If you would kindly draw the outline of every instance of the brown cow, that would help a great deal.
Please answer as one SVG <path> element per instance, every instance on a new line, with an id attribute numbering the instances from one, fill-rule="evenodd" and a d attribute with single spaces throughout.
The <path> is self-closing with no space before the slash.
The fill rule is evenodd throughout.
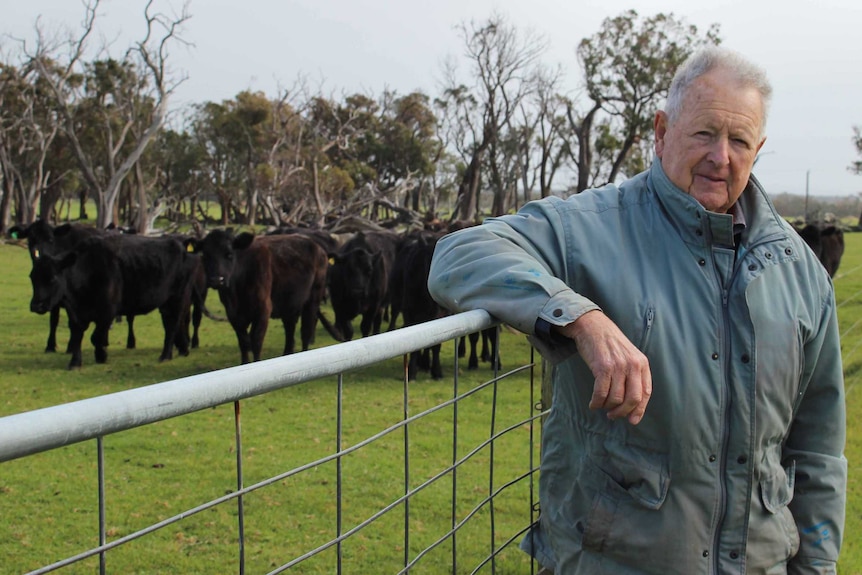
<path id="1" fill-rule="evenodd" d="M 317 243 L 300 235 L 274 236 L 256 236 L 244 232 L 234 237 L 232 230 L 213 230 L 202 240 L 193 243 L 195 251 L 201 253 L 209 287 L 217 289 L 229 320 L 237 336 L 243 365 L 249 362 L 249 353 L 254 361 L 260 360 L 263 342 L 270 318 L 281 318 L 285 333 L 284 355 L 293 353 L 295 344 L 294 334 L 297 322 L 301 319 L 301 334 L 302 350 L 307 350 L 313 339 L 325 287 L 328 262 L 326 253 Z"/>

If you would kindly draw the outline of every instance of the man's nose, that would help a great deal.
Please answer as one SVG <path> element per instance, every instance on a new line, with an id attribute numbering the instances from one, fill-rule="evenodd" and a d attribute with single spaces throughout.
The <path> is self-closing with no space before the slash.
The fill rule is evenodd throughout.
<path id="1" fill-rule="evenodd" d="M 724 166 L 729 164 L 730 143 L 727 137 L 717 137 L 712 141 L 708 156 L 709 161 L 718 166 Z"/>

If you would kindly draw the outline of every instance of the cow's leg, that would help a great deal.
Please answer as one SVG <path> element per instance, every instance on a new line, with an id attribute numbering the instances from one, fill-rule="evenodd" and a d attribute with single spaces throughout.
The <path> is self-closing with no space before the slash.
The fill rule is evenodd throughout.
<path id="1" fill-rule="evenodd" d="M 107 362 L 107 348 L 109 340 L 109 332 L 113 318 L 106 321 L 96 321 L 93 332 L 91 335 L 90 340 L 94 347 L 94 353 L 96 364 L 103 364 Z"/>
<path id="2" fill-rule="evenodd" d="M 301 336 L 302 351 L 306 351 L 314 341 L 315 332 L 317 327 L 319 306 L 319 302 L 309 300 L 303 307 L 302 311 L 300 332 Z"/>
<path id="3" fill-rule="evenodd" d="M 374 322 L 374 316 L 375 312 L 374 309 L 370 309 L 363 312 L 361 321 L 360 326 L 360 330 L 363 337 L 367 337 L 371 332 L 372 327 Z"/>
<path id="4" fill-rule="evenodd" d="M 287 355 L 292 354 L 295 350 L 295 332 L 297 324 L 299 321 L 299 314 L 294 312 L 290 312 L 285 314 L 282 318 L 285 340 L 283 355 Z M 305 336 L 303 332 L 302 338 L 303 340 L 303 350 L 307 349 L 305 341 Z M 303 321 L 303 331 L 305 326 Z"/>
<path id="5" fill-rule="evenodd" d="M 49 334 L 46 345 L 45 352 L 49 353 L 56 352 L 56 333 L 59 322 L 60 306 L 54 306 L 49 313 Z"/>
<path id="6" fill-rule="evenodd" d="M 401 301 L 397 302 L 393 300 L 390 305 L 390 318 L 388 326 L 387 331 L 391 331 L 396 328 L 397 319 L 401 311 Z"/>
<path id="7" fill-rule="evenodd" d="M 192 323 L 193 333 L 191 339 L 191 348 L 196 349 L 199 347 L 199 328 L 202 321 L 204 301 L 200 296 L 196 296 L 192 311 Z"/>
<path id="8" fill-rule="evenodd" d="M 440 354 L 441 346 L 442 345 L 438 344 L 431 347 L 431 375 L 433 379 L 438 380 L 443 378 L 443 374 L 441 365 L 440 360 Z"/>
<path id="9" fill-rule="evenodd" d="M 417 376 L 418 368 L 418 364 L 422 349 L 410 353 L 408 362 L 407 375 L 408 381 L 415 381 Z"/>
<path id="10" fill-rule="evenodd" d="M 254 361 L 259 361 L 261 357 L 263 343 L 268 326 L 269 315 L 268 313 L 252 321 L 249 336 L 248 345 Z M 244 359 L 243 363 L 247 363 L 247 351 L 244 355 Z"/>
<path id="11" fill-rule="evenodd" d="M 372 327 L 372 332 L 375 336 L 380 333 L 384 315 L 388 312 L 388 308 L 384 307 L 379 307 L 374 314 L 372 320 L 373 324 Z"/>
<path id="12" fill-rule="evenodd" d="M 417 364 L 418 369 L 425 371 L 429 370 L 431 366 L 430 357 L 430 352 L 429 348 L 424 348 L 418 353 Z"/>
<path id="13" fill-rule="evenodd" d="M 161 361 L 171 360 L 173 356 L 173 348 L 176 344 L 179 354 L 186 357 L 189 353 L 189 347 L 188 332 L 181 329 L 183 317 L 183 314 L 188 312 L 188 308 L 180 301 L 169 301 L 160 308 L 160 312 L 164 331 L 163 349 L 159 359 Z"/>
<path id="14" fill-rule="evenodd" d="M 80 368 L 82 365 L 82 354 L 81 347 L 84 333 L 89 326 L 89 322 L 76 322 L 70 319 L 69 322 L 70 335 L 69 346 L 69 351 L 71 355 L 70 361 L 68 365 L 68 369 Z"/>
<path id="15" fill-rule="evenodd" d="M 476 350 L 477 345 L 479 337 L 480 336 L 479 332 L 475 332 L 468 335 L 470 346 L 470 352 L 468 362 L 468 369 L 471 370 L 478 369 L 479 365 L 478 356 Z"/>
<path id="16" fill-rule="evenodd" d="M 164 332 L 163 347 L 159 357 L 159 361 L 171 360 L 173 356 L 173 347 L 175 343 L 175 338 L 179 335 L 174 326 L 172 329 L 172 319 L 171 314 L 168 308 L 164 307 L 159 309 Z"/>
<path id="17" fill-rule="evenodd" d="M 493 369 L 501 370 L 502 367 L 498 351 L 498 342 L 499 332 L 497 327 L 492 327 L 482 331 L 483 337 L 483 361 L 491 362 Z M 488 359 L 484 360 L 484 343 L 487 339 L 489 349 L 488 354 Z"/>
<path id="18" fill-rule="evenodd" d="M 353 325 L 351 320 L 346 320 L 343 318 L 336 318 L 336 327 L 339 332 L 342 336 L 344 341 L 348 341 L 352 340 L 354 333 Z"/>
<path id="19" fill-rule="evenodd" d="M 251 343 L 250 338 L 247 332 L 242 332 L 244 333 L 237 332 L 238 343 L 239 345 L 241 357 L 241 363 L 246 364 L 250 362 L 251 347 Z"/>
<path id="20" fill-rule="evenodd" d="M 126 319 L 128 327 L 127 334 L 127 340 L 126 349 L 136 349 L 136 339 L 134 331 L 134 314 L 127 314 Z"/>

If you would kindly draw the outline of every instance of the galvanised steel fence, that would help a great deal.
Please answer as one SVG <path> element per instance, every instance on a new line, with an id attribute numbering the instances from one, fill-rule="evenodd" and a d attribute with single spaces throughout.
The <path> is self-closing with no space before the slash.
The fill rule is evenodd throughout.
<path id="1" fill-rule="evenodd" d="M 397 573 L 535 573 L 541 567 L 516 548 L 538 516 L 537 488 L 539 424 L 544 412 L 541 399 L 541 365 L 531 348 L 529 362 L 489 372 L 492 376 L 478 384 L 459 385 L 465 361 L 458 358 L 457 345 L 464 336 L 489 328 L 500 329 L 485 311 L 473 311 L 361 339 L 282 357 L 0 418 L 0 463 L 81 442 L 95 441 L 98 505 L 98 533 L 86 534 L 92 546 L 29 572 L 35 574 L 91 566 L 98 558 L 99 573 L 129 573 L 120 556 L 113 560 L 117 550 L 217 507 L 229 506 L 236 523 L 232 533 L 236 562 L 218 572 L 247 573 L 246 544 L 249 530 L 259 530 L 243 503 L 253 493 L 309 473 L 334 470 L 335 502 L 305 502 L 308 496 L 300 490 L 292 495 L 306 505 L 320 505 L 316 513 L 325 517 L 329 537 L 306 548 L 280 548 L 282 560 L 267 567 L 269 573 L 317 572 L 306 568 L 308 561 L 323 553 L 334 554 L 326 573 L 383 573 L 374 565 L 344 559 L 343 549 L 378 520 L 396 518 L 402 526 L 394 540 L 382 542 L 399 558 Z M 106 464 L 105 445 L 110 435 L 230 403 L 234 406 L 235 485 L 222 496 L 209 499 L 119 537 L 108 528 L 109 502 L 104 485 L 114 470 Z M 322 414 L 332 420 L 336 442 L 331 452 L 247 485 L 242 468 L 249 456 L 243 452 L 242 401 L 293 386 L 336 385 L 335 414 Z M 399 420 L 346 445 L 344 430 L 344 374 L 401 356 L 404 362 L 402 415 Z M 360 492 L 343 473 L 345 459 L 382 440 L 399 446 L 400 488 L 361 520 L 345 520 L 345 508 L 351 504 L 344 491 Z M 450 392 L 432 405 L 423 400 L 420 411 L 413 408 L 416 382 L 407 382 L 408 353 L 437 344 L 453 345 L 454 366 L 448 366 Z M 449 492 L 444 528 L 435 525 L 411 504 L 424 490 L 442 486 Z M 518 420 L 498 421 L 500 390 L 507 386 L 528 387 Z M 481 430 L 465 428 L 461 405 L 480 393 L 488 398 L 489 415 Z M 428 454 L 415 439 L 427 439 L 450 446 L 432 472 L 426 472 Z M 442 417 L 450 422 L 440 434 L 423 430 L 421 438 L 412 437 L 423 420 Z M 497 463 L 511 446 L 517 444 L 523 460 L 502 470 Z M 383 479 L 372 461 L 362 473 L 369 488 Z M 502 526 L 498 514 L 511 514 L 514 506 L 521 521 L 515 528 Z M 476 477 L 461 470 L 467 465 L 484 467 L 483 485 L 472 484 Z M 190 572 L 179 555 L 172 561 L 176 573 Z M 284 521 L 300 524 L 303 518 L 294 518 L 285 510 Z M 464 498 L 467 491 L 480 493 L 478 498 Z M 423 472 L 416 472 L 417 462 L 422 462 Z M 419 530 L 423 543 L 417 547 Z M 441 564 L 440 552 L 448 556 Z"/>

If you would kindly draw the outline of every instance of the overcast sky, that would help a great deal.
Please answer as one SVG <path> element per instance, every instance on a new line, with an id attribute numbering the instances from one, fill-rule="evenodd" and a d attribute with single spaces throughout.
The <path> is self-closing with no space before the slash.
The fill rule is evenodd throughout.
<path id="1" fill-rule="evenodd" d="M 454 27 L 460 23 L 485 20 L 495 11 L 519 28 L 545 36 L 550 46 L 543 60 L 549 64 L 562 64 L 573 92 L 580 74 L 575 54 L 576 43 L 598 31 L 602 21 L 633 7 L 643 16 L 669 12 L 704 31 L 713 23 L 719 23 L 725 46 L 738 50 L 766 68 L 775 89 L 765 144 L 755 173 L 770 193 L 805 193 L 807 180 L 811 195 L 854 195 L 862 193 L 862 177 L 848 173 L 847 166 L 857 157 L 851 141 L 853 125 L 862 125 L 862 44 L 857 37 L 862 27 L 861 0 L 712 0 L 701 7 L 691 0 L 437 0 L 429 3 L 412 0 L 191 0 L 183 37 L 194 46 L 173 48 L 169 62 L 176 74 L 188 75 L 176 93 L 175 108 L 187 103 L 229 99 L 244 89 L 260 90 L 273 97 L 302 74 L 337 95 L 359 91 L 379 95 L 385 88 L 405 94 L 418 89 L 432 96 L 439 93 L 442 60 L 462 54 L 462 43 Z M 44 28 L 77 27 L 84 13 L 82 3 L 71 0 L 29 0 L 5 3 L 0 20 L 0 33 L 30 39 L 36 17 L 41 14 Z M 144 0 L 105 0 L 100 11 L 99 30 L 104 37 L 118 38 L 116 55 L 141 33 Z M 1 43 L 5 54 L 14 46 L 7 37 Z M 155 5 L 167 10 L 172 4 L 158 0 Z"/>

